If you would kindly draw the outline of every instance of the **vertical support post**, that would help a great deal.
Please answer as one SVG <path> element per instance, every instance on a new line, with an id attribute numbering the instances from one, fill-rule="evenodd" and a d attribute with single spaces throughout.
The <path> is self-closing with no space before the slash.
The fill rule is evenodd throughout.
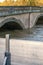
<path id="1" fill-rule="evenodd" d="M 10 53 L 10 43 L 9 34 L 7 34 L 6 37 L 6 52 L 9 53 Z"/>
<path id="2" fill-rule="evenodd" d="M 11 58 L 10 47 L 10 43 L 9 34 L 6 34 L 6 46 L 5 57 L 7 57 L 7 60 L 5 65 L 11 65 Z"/>

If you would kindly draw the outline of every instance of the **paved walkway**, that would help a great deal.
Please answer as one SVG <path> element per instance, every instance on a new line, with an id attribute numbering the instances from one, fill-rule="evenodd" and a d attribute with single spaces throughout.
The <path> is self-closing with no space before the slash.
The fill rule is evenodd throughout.
<path id="1" fill-rule="evenodd" d="M 30 41 L 20 40 L 16 40 L 12 39 L 11 41 L 10 39 L 10 45 L 11 59 L 11 64 L 14 65 L 43 65 L 43 42 L 34 41 Z M 4 56 L 5 48 L 5 39 L 1 39 L 0 37 L 0 65 L 4 64 L 3 63 Z"/>

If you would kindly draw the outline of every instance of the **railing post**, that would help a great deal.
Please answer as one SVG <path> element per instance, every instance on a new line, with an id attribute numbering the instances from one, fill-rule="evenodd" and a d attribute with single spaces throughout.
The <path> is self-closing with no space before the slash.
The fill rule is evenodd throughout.
<path id="1" fill-rule="evenodd" d="M 6 46 L 5 57 L 7 57 L 7 60 L 5 65 L 11 65 L 11 58 L 10 47 L 10 43 L 9 34 L 6 34 Z"/>

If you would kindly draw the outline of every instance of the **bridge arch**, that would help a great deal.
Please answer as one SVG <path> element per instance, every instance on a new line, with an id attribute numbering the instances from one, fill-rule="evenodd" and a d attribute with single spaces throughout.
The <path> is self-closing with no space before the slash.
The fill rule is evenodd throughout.
<path id="1" fill-rule="evenodd" d="M 8 23 L 12 22 L 17 23 L 22 29 L 26 29 L 25 28 L 23 24 L 20 20 L 13 17 L 10 17 L 5 19 L 0 23 L 0 27 L 1 27 Z"/>
<path id="2" fill-rule="evenodd" d="M 35 20 L 35 25 L 41 24 L 42 26 L 43 22 L 42 23 L 43 19 L 43 14 L 41 14 L 37 16 Z"/>

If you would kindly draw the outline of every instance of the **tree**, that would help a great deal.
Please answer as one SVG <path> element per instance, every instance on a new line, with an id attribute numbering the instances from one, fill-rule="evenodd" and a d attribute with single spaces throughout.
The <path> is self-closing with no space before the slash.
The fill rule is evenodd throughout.
<path id="1" fill-rule="evenodd" d="M 36 5 L 38 2 L 38 0 L 29 0 L 30 6 L 36 6 Z"/>

